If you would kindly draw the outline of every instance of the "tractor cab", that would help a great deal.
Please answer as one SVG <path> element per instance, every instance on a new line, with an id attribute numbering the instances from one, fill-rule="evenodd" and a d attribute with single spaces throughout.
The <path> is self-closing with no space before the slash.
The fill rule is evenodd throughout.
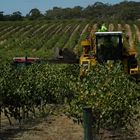
<path id="1" fill-rule="evenodd" d="M 115 61 L 116 60 L 122 60 L 122 32 L 97 32 L 95 33 L 96 37 L 96 55 L 98 62 L 107 62 L 109 60 Z"/>
<path id="2" fill-rule="evenodd" d="M 135 48 L 130 48 L 132 47 L 123 45 L 122 38 L 122 32 L 97 32 L 95 33 L 96 37 L 96 53 L 97 61 L 100 62 L 109 62 L 114 61 L 112 62 L 119 60 L 123 63 L 124 69 L 124 71 L 132 76 L 138 77 L 139 71 L 138 63 L 136 57 L 136 52 Z"/>

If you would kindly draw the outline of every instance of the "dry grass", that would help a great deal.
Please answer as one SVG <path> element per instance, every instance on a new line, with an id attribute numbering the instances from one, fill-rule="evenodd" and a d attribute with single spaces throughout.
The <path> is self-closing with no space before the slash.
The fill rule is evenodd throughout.
<path id="1" fill-rule="evenodd" d="M 20 128 L 15 125 L 14 127 L 9 128 L 6 130 L 1 132 L 0 136 L 0 140 L 82 140 L 83 138 L 83 129 L 81 125 L 75 124 L 74 124 L 72 120 L 67 118 L 67 117 L 62 115 L 60 116 L 51 116 L 45 119 L 37 120 L 34 122 L 32 122 L 32 121 L 25 125 L 24 125 Z"/>

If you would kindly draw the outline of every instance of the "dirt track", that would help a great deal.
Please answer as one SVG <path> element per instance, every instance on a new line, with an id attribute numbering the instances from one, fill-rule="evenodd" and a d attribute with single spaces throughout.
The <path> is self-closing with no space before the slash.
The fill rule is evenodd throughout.
<path id="1" fill-rule="evenodd" d="M 52 115 L 51 116 L 34 120 L 29 121 L 20 128 L 17 125 L 9 127 L 9 129 L 2 130 L 0 134 L 0 140 L 83 140 L 84 138 L 84 131 L 82 125 L 79 125 L 75 123 L 70 119 L 63 115 L 58 114 L 60 115 L 56 116 Z M 133 133 L 129 133 L 124 130 L 119 129 L 119 132 L 118 130 L 115 132 L 105 130 L 101 130 L 100 133 L 100 138 L 99 135 L 97 140 L 139 140 L 139 138 L 135 138 L 137 137 L 133 135 Z M 138 137 L 140 135 L 139 131 L 137 130 L 135 133 Z M 140 125 L 138 125 L 138 129 L 139 127 Z"/>
<path id="2" fill-rule="evenodd" d="M 134 48 L 134 43 L 132 35 L 132 33 L 130 25 L 126 24 L 125 25 L 126 33 L 129 37 L 129 42 L 130 48 Z"/>
<path id="3" fill-rule="evenodd" d="M 22 126 L 20 130 L 19 127 L 15 126 L 16 127 L 12 127 L 2 132 L 2 130 L 0 136 L 0 140 L 83 140 L 83 128 L 81 125 L 75 124 L 74 124 L 72 120 L 67 118 L 67 117 L 62 115 L 60 116 L 51 116 L 44 119 L 40 119 L 35 121 L 28 122 L 28 124 Z"/>
<path id="4" fill-rule="evenodd" d="M 134 25 L 134 29 L 135 28 L 138 41 L 139 43 L 140 41 L 140 31 L 137 25 Z"/>
<path id="5" fill-rule="evenodd" d="M 114 29 L 114 25 L 113 24 L 109 24 L 109 29 L 108 29 L 111 33 Z"/>

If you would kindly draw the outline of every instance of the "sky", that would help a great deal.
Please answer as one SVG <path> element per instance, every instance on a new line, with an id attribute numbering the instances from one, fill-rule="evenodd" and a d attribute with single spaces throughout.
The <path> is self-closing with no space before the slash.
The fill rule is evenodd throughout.
<path id="1" fill-rule="evenodd" d="M 12 14 L 14 12 L 19 11 L 24 15 L 25 15 L 30 12 L 30 10 L 34 8 L 38 8 L 43 14 L 46 10 L 51 9 L 55 6 L 64 8 L 66 7 L 70 7 L 79 6 L 77 5 L 84 7 L 89 6 L 87 5 L 91 5 L 98 1 L 105 3 L 113 4 L 118 3 L 124 1 L 122 0 L 0 0 L 0 11 L 4 11 L 4 14 Z M 139 2 L 140 2 L 140 0 L 133 0 Z"/>

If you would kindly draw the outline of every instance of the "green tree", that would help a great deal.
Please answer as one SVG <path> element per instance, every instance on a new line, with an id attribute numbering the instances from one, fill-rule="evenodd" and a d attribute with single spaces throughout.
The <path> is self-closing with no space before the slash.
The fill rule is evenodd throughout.
<path id="1" fill-rule="evenodd" d="M 2 11 L 0 11 L 0 21 L 4 20 L 4 12 Z"/>
<path id="2" fill-rule="evenodd" d="M 13 14 L 11 16 L 11 20 L 22 20 L 23 19 L 22 14 L 20 11 L 15 11 L 17 12 L 13 12 Z"/>
<path id="3" fill-rule="evenodd" d="M 29 19 L 34 20 L 34 19 L 38 19 L 38 18 L 42 17 L 42 15 L 39 9 L 35 8 L 33 10 L 32 8 L 30 12 L 29 13 Z"/>

